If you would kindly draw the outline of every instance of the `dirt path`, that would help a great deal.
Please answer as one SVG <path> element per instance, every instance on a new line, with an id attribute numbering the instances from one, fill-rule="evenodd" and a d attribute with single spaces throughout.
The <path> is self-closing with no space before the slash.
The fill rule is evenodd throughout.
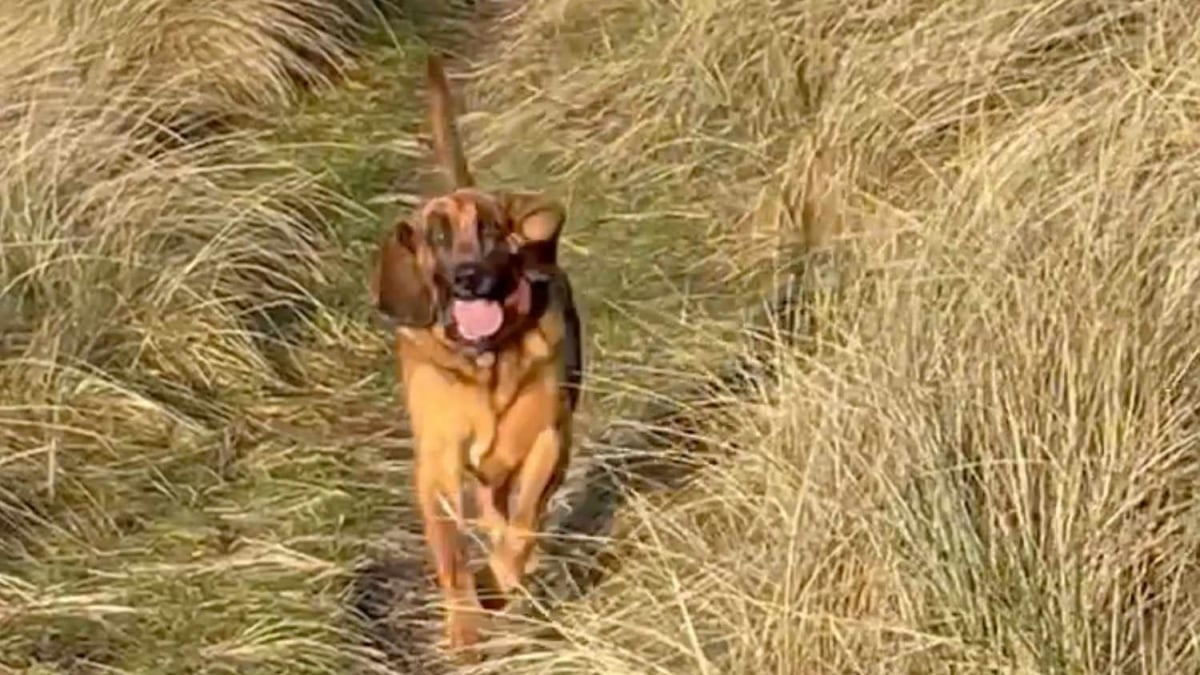
<path id="1" fill-rule="evenodd" d="M 592 395 L 582 414 L 590 433 L 582 434 L 567 483 L 551 505 L 551 543 L 535 582 L 537 605 L 550 612 L 557 603 L 580 597 L 603 575 L 604 540 L 629 490 L 669 486 L 685 477 L 690 467 L 678 458 L 691 402 L 713 398 L 707 390 L 632 402 L 628 392 L 640 377 L 651 391 L 638 348 L 654 330 L 627 316 L 644 308 L 642 321 L 661 321 L 673 308 L 656 305 L 673 282 L 657 254 L 663 233 L 646 233 L 644 243 L 628 232 L 609 227 L 605 233 L 579 234 L 594 260 L 621 259 L 629 248 L 647 251 L 627 264 L 618 281 L 612 271 L 581 263 L 572 268 L 585 317 L 591 382 L 622 382 L 626 390 Z M 419 80 L 425 42 L 458 55 L 486 47 L 486 36 L 495 37 L 495 26 L 489 23 L 508 3 L 490 3 L 450 14 L 415 12 L 372 46 L 362 67 L 341 87 L 318 97 L 280 125 L 281 148 L 295 138 L 305 149 L 293 158 L 330 176 L 330 185 L 369 206 L 373 213 L 346 221 L 345 276 L 335 280 L 328 303 L 343 297 L 350 308 L 361 302 L 356 259 L 365 259 L 385 213 L 414 200 L 426 154 L 417 139 L 423 126 Z M 436 673 L 448 670 L 434 646 L 439 636 L 435 603 L 439 600 L 426 563 L 419 522 L 407 495 L 409 468 L 408 445 L 395 434 L 395 395 L 389 380 L 382 379 L 360 395 L 360 405 L 370 406 L 347 424 L 356 430 L 350 445 L 388 443 L 379 450 L 394 463 L 383 479 L 393 482 L 386 494 L 363 499 L 352 532 L 370 552 L 357 562 L 341 604 L 370 649 L 381 651 L 396 673 Z M 373 364 L 386 372 L 386 358 Z M 360 480 L 381 480 L 378 473 Z M 695 453 L 691 467 L 701 462 Z"/>

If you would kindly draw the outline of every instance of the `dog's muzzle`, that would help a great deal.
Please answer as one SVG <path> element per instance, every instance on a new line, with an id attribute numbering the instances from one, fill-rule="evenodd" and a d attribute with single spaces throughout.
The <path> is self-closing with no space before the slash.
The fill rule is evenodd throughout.
<path id="1" fill-rule="evenodd" d="M 481 261 L 462 262 L 454 266 L 450 276 L 450 300 L 443 314 L 444 323 L 452 325 L 457 338 L 468 348 L 486 350 L 496 346 L 492 343 L 502 331 L 508 314 L 522 315 L 528 312 L 530 304 L 529 282 L 522 276 L 515 274 L 512 266 L 516 261 L 519 244 L 515 239 L 510 239 L 505 246 L 495 249 Z"/>
<path id="2" fill-rule="evenodd" d="M 506 274 L 494 272 L 481 263 L 465 263 L 457 266 L 454 271 L 452 283 L 452 294 L 455 299 L 472 300 L 483 300 L 502 301 L 509 293 L 511 284 Z"/>

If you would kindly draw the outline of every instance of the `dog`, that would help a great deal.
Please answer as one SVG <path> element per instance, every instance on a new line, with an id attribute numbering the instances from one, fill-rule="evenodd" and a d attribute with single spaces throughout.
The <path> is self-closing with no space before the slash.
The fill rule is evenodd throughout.
<path id="1" fill-rule="evenodd" d="M 536 192 L 488 191 L 477 187 L 464 156 L 451 107 L 450 93 L 441 57 L 433 53 L 427 63 L 430 119 L 436 163 L 447 180 L 446 191 L 424 198 L 411 215 L 396 222 L 381 237 L 370 281 L 371 302 L 393 334 L 393 351 L 415 444 L 414 485 L 427 544 L 446 606 L 444 625 L 447 646 L 465 659 L 474 660 L 483 605 L 463 547 L 464 491 L 473 485 L 479 523 L 492 543 L 487 563 L 502 604 L 536 566 L 535 544 L 549 497 L 558 489 L 569 461 L 572 423 L 582 384 L 583 358 L 580 323 L 569 278 L 558 262 L 558 240 L 566 218 L 563 205 Z"/>

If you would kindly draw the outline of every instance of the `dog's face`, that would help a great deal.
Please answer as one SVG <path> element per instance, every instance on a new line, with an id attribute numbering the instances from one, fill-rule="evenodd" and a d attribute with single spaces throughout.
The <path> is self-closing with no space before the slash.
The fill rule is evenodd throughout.
<path id="1" fill-rule="evenodd" d="M 472 189 L 462 189 L 432 199 L 421 206 L 412 218 L 398 223 L 382 240 L 371 286 L 376 308 L 392 327 L 426 328 L 441 322 L 447 338 L 465 347 L 483 349 L 497 342 L 531 312 L 530 283 L 556 264 L 558 236 L 564 220 L 564 210 L 556 203 L 530 193 L 490 193 Z"/>

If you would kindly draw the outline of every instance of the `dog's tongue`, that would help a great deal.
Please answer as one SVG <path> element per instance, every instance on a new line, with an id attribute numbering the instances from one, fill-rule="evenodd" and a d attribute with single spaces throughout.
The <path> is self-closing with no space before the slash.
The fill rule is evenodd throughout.
<path id="1" fill-rule="evenodd" d="M 483 339 L 491 336 L 498 332 L 503 322 L 503 309 L 499 303 L 488 300 L 454 300 L 452 310 L 453 318 L 460 334 L 464 338 L 471 341 Z"/>

